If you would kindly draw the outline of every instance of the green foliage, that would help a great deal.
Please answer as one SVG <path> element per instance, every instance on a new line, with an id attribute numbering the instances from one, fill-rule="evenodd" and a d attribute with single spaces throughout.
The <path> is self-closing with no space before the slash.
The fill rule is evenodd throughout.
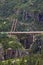
<path id="1" fill-rule="evenodd" d="M 10 24 L 9 20 L 5 19 L 0 19 L 0 31 L 10 31 L 12 23 L 12 21 Z"/>
<path id="2" fill-rule="evenodd" d="M 23 57 L 21 62 L 20 65 L 26 65 L 25 58 L 26 57 Z"/>
<path id="3" fill-rule="evenodd" d="M 37 55 L 31 55 L 31 57 L 27 56 L 25 57 L 19 58 L 19 60 L 18 62 L 16 57 L 16 62 L 15 59 L 12 59 L 4 61 L 0 61 L 0 65 L 43 65 L 43 58 L 40 57 L 43 55 L 39 55 L 35 54 Z M 14 60 L 15 62 L 13 62 Z M 26 60 L 28 61 L 25 61 Z"/>
<path id="4" fill-rule="evenodd" d="M 11 48 L 15 50 L 18 49 L 23 49 L 23 47 L 19 41 L 18 41 L 16 36 L 12 37 L 10 37 L 4 34 L 3 33 L 0 37 L 0 42 L 3 46 L 4 49 Z"/>
<path id="5" fill-rule="evenodd" d="M 37 15 L 39 12 L 43 12 L 43 0 L 8 0 L 6 1 L 6 0 L 2 0 L 0 1 L 0 19 L 3 19 L 3 18 L 6 19 L 6 18 L 9 18 L 10 19 L 10 16 L 12 18 L 13 21 L 13 18 L 17 18 L 18 20 L 20 22 L 18 23 L 16 31 L 35 31 L 38 30 L 38 31 L 42 31 L 43 30 L 43 24 L 39 22 L 38 22 L 38 20 L 37 21 L 35 21 L 35 18 L 34 15 L 36 16 L 34 13 L 36 13 L 35 11 L 38 11 Z M 11 23 L 11 20 L 10 21 L 9 20 L 3 20 L 3 23 L 2 20 L 0 20 L 0 22 L 2 22 L 2 24 L 0 23 L 0 31 L 10 31 L 11 30 L 11 24 L 13 24 Z M 31 17 L 28 18 L 28 20 L 25 20 L 23 19 L 23 12 L 24 10 L 30 14 L 33 14 L 33 15 L 31 15 Z M 6 24 L 3 24 L 4 21 L 8 22 Z M 19 13 L 17 14 L 17 11 L 19 11 Z M 25 24 L 28 24 L 28 25 L 25 25 Z M 21 22 L 23 22 L 21 23 Z M 22 24 L 22 23 L 24 23 Z M 22 11 L 22 12 L 21 11 Z M 24 25 L 23 25 L 24 24 Z"/>

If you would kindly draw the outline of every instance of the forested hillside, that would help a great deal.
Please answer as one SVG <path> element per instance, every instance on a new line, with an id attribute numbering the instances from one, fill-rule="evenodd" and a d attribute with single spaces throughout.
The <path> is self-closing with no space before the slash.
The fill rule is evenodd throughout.
<path id="1" fill-rule="evenodd" d="M 0 0 L 0 31 L 11 31 L 12 30 L 12 31 L 38 31 L 43 31 L 43 0 Z M 14 25 L 13 24 L 13 22 L 15 22 Z M 12 27 L 13 26 L 13 30 Z"/>

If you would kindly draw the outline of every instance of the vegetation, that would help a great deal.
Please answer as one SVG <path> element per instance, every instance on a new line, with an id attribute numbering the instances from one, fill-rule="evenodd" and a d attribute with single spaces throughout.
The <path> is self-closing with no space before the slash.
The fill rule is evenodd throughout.
<path id="1" fill-rule="evenodd" d="M 17 24 L 15 32 L 16 31 L 37 31 L 35 30 L 40 31 L 42 31 L 43 29 L 43 0 L 6 0 L 8 1 L 4 0 L 1 0 L 0 3 L 0 31 L 10 31 L 11 30 L 11 26 L 13 19 L 17 19 L 18 20 L 18 24 Z M 1 23 L 2 23 L 2 24 L 1 25 Z"/>
<path id="2" fill-rule="evenodd" d="M 2 61 L 2 63 L 0 60 L 0 65 L 41 65 L 39 64 L 43 65 L 43 58 L 40 57 L 43 55 L 35 55 L 37 56 L 33 55 L 35 56 L 32 55 L 31 57 L 27 56 L 22 58 L 17 59 L 19 58 L 13 59 L 11 59 L 6 61 Z M 31 59 L 31 60 L 30 61 L 30 59 Z"/>
<path id="3" fill-rule="evenodd" d="M 33 42 L 34 44 L 32 46 L 31 50 L 29 46 L 28 50 L 29 54 L 19 57 L 20 56 L 12 58 L 5 59 L 7 60 L 3 60 L 1 61 L 0 59 L 0 65 L 43 65 L 43 34 L 39 35 L 41 34 L 35 34 L 36 41 L 35 39 L 34 42 L 33 41 L 30 45 L 30 47 Z M 20 43 L 20 39 L 24 39 L 25 40 L 24 38 L 27 38 L 28 40 L 27 35 L 24 34 L 24 36 L 22 35 L 12 35 L 12 36 L 2 33 L 4 34 L 0 33 L 0 45 L 1 43 L 5 53 L 6 50 L 7 51 L 8 48 L 12 48 L 14 50 L 22 50 L 22 51 L 26 49 L 25 48 L 22 43 L 21 41 Z M 41 50 L 39 47 L 41 46 Z M 41 45 L 40 44 L 41 41 Z M 1 53 L 1 49 L 0 51 Z M 21 51 L 19 52 L 21 53 Z M 27 45 L 26 44 L 26 46 L 27 46 Z M 25 52 L 26 52 L 27 51 L 25 51 Z"/>
<path id="4" fill-rule="evenodd" d="M 11 48 L 15 50 L 16 49 L 23 49 L 23 47 L 21 43 L 20 43 L 15 35 L 11 37 L 10 37 L 5 34 L 1 34 L 0 37 L 0 44 L 2 44 L 4 49 Z"/>
<path id="5" fill-rule="evenodd" d="M 33 42 L 33 38 L 32 35 L 28 35 L 28 34 L 12 35 L 11 36 L 6 34 L 8 34 L 0 33 L 0 44 L 2 44 L 2 45 L 4 49 L 11 48 L 15 50 L 15 49 L 21 49 L 22 50 L 22 49 L 29 49 L 32 43 L 35 43 L 32 45 L 32 52 L 35 53 L 37 52 L 37 48 L 40 51 L 39 47 L 42 46 L 42 50 L 43 50 L 43 34 L 35 34 L 34 36 L 35 36 L 34 42 Z M 29 46 L 27 48 L 24 46 L 24 43 L 26 46 Z M 31 40 L 30 40 L 31 37 Z M 26 40 L 26 43 L 25 40 Z M 24 42 L 25 42 L 25 43 Z M 29 44 L 29 45 L 28 45 Z"/>

